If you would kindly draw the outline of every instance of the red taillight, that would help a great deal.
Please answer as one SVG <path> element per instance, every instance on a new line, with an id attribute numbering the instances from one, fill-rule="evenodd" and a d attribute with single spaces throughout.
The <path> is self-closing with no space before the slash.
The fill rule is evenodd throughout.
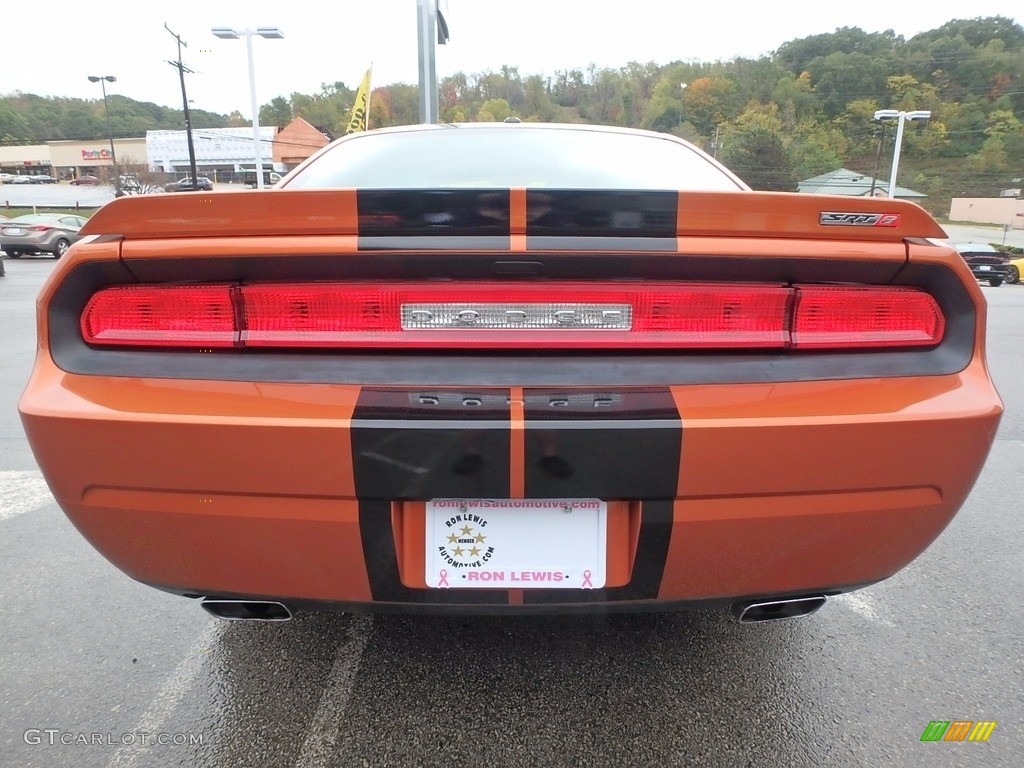
<path id="1" fill-rule="evenodd" d="M 81 319 L 84 338 L 92 344 L 196 347 L 467 348 L 596 348 L 725 348 L 858 348 L 933 345 L 942 340 L 945 322 L 934 298 L 919 290 L 898 288 L 672 283 L 602 284 L 580 283 L 513 284 L 469 282 L 461 283 L 304 283 L 186 286 L 128 286 L 101 290 L 91 298 Z"/>
<path id="2" fill-rule="evenodd" d="M 45 225 L 35 225 L 27 228 L 28 231 L 37 232 L 42 232 L 49 231 L 53 227 Z"/>
<path id="3" fill-rule="evenodd" d="M 792 332 L 793 347 L 802 348 L 880 347 L 933 345 L 941 341 L 944 331 L 944 318 L 933 296 L 917 290 L 892 288 L 801 286 L 796 289 L 796 300 Z"/>
<path id="4" fill-rule="evenodd" d="M 83 312 L 81 326 L 85 341 L 95 344 L 200 347 L 230 347 L 235 345 L 238 335 L 231 286 L 130 286 L 104 289 L 93 295 Z"/>
<path id="5" fill-rule="evenodd" d="M 240 289 L 246 326 L 241 337 L 246 346 L 372 346 L 498 348 L 504 347 L 605 348 L 625 346 L 691 348 L 700 347 L 782 347 L 786 344 L 785 319 L 789 290 L 778 286 L 705 286 L 669 283 L 655 288 L 559 284 L 524 287 L 485 283 L 428 286 L 372 284 L 289 284 L 246 286 Z"/>

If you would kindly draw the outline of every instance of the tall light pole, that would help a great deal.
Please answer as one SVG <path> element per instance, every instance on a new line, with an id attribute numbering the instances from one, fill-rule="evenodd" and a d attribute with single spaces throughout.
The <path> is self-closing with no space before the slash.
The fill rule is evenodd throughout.
<path id="1" fill-rule="evenodd" d="M 436 44 L 445 45 L 450 39 L 447 23 L 438 8 L 438 0 L 417 0 L 417 27 L 419 74 L 419 111 L 420 122 L 426 124 L 438 123 L 439 117 L 439 104 L 436 65 Z"/>
<path id="2" fill-rule="evenodd" d="M 88 76 L 89 82 L 100 82 L 102 90 L 108 136 L 111 154 L 115 192 L 115 196 L 120 197 L 122 193 L 120 185 L 120 178 L 119 169 L 117 163 L 111 124 L 110 122 L 108 100 L 105 85 L 106 82 L 116 82 L 117 77 L 110 75 L 103 76 Z"/>
<path id="3" fill-rule="evenodd" d="M 683 110 L 684 108 L 683 101 L 688 84 L 682 81 L 680 84 L 681 91 L 680 102 L 679 121 L 679 125 L 680 135 L 682 135 L 683 115 Z"/>
<path id="4" fill-rule="evenodd" d="M 931 116 L 931 112 L 927 110 L 903 111 L 888 109 L 886 110 L 879 110 L 874 113 L 874 120 L 885 120 L 898 119 L 897 131 L 894 143 L 893 161 L 891 170 L 888 197 L 892 199 L 895 195 L 896 182 L 902 142 L 905 120 L 928 120 Z"/>
<path id="5" fill-rule="evenodd" d="M 211 31 L 217 37 L 223 39 L 238 39 L 242 36 L 246 38 L 248 61 L 252 114 L 253 140 L 256 163 L 256 173 L 257 189 L 265 188 L 262 160 L 257 96 L 256 91 L 252 39 L 254 35 L 269 39 L 282 39 L 285 35 L 276 27 L 258 27 L 254 29 L 244 29 L 238 30 L 228 27 L 214 27 Z"/>

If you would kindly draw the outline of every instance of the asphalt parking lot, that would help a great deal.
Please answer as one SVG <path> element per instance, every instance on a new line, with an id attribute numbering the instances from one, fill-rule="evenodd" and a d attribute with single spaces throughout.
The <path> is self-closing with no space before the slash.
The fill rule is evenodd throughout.
<path id="1" fill-rule="evenodd" d="M 69 524 L 45 489 L 21 429 L 16 406 L 34 355 L 34 297 L 55 263 L 46 257 L 6 261 L 7 275 L 0 283 L 0 530 L 0 591 L 5 617 L 0 654 L 0 766 L 301 766 L 305 768 L 396 765 L 535 766 L 1020 766 L 1024 748 L 1024 648 L 1019 610 L 1022 578 L 1024 422 L 1024 286 L 983 287 L 989 303 L 989 363 L 1008 409 L 987 465 L 966 505 L 937 542 L 915 563 L 885 583 L 836 599 L 807 619 L 761 625 L 738 625 L 727 613 L 709 612 L 560 619 L 458 619 L 306 614 L 287 624 L 226 623 L 211 618 L 195 604 L 133 583 L 102 559 Z M 921 742 L 928 723 L 938 720 L 996 721 L 988 742 Z"/>

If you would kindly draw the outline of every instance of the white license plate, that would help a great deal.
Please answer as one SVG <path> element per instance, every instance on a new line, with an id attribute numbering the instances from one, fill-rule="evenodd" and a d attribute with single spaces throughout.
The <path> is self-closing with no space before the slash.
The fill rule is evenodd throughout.
<path id="1" fill-rule="evenodd" d="M 983 265 L 978 267 L 979 271 L 990 271 L 992 267 L 985 265 Z"/>
<path id="2" fill-rule="evenodd" d="M 607 503 L 597 499 L 504 500 L 488 499 L 435 499 L 426 502 L 426 585 L 433 588 L 542 588 L 587 589 L 604 587 L 606 578 Z"/>
<path id="3" fill-rule="evenodd" d="M 12 236 L 19 236 L 24 234 L 24 230 L 20 228 L 11 228 L 4 230 L 4 234 Z"/>

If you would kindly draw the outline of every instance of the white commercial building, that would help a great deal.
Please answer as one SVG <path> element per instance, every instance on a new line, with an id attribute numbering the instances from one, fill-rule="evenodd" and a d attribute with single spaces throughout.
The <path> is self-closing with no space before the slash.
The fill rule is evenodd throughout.
<path id="1" fill-rule="evenodd" d="M 251 127 L 193 129 L 192 134 L 197 170 L 200 175 L 212 176 L 220 172 L 234 174 L 256 166 L 256 154 Z M 181 130 L 146 131 L 146 152 L 150 170 L 178 174 L 189 174 L 190 163 L 186 131 Z M 273 162 L 273 143 L 277 127 L 260 127 L 260 153 L 264 168 L 285 171 L 284 166 L 278 167 Z"/>

